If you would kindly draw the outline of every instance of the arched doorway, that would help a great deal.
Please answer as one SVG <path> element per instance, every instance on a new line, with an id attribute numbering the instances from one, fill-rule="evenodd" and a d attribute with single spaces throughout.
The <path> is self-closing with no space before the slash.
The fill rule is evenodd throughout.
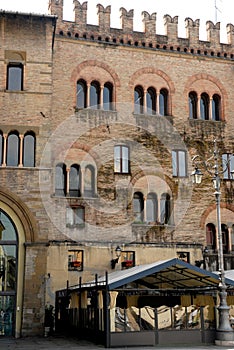
<path id="1" fill-rule="evenodd" d="M 15 335 L 16 302 L 17 292 L 17 278 L 18 256 L 18 235 L 14 224 L 10 217 L 2 210 L 0 208 L 0 336 L 11 336 Z"/>

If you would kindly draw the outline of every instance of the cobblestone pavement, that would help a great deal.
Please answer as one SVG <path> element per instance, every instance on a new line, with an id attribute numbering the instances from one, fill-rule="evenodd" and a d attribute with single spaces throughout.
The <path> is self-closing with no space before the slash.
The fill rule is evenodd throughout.
<path id="1" fill-rule="evenodd" d="M 86 341 L 82 341 L 75 338 L 55 337 L 42 338 L 38 337 L 16 339 L 12 338 L 0 338 L 0 350 L 32 350 L 62 350 L 66 349 L 73 350 L 85 350 L 83 349 L 91 350 L 104 349 L 104 347 L 100 345 L 96 345 L 90 342 Z M 139 350 L 147 350 L 151 349 L 162 350 L 174 350 L 172 349 L 181 350 L 187 349 L 194 350 L 209 350 L 213 349 L 218 350 L 233 350 L 233 347 L 221 347 L 213 345 L 209 345 L 195 346 L 191 344 L 181 346 L 177 345 L 168 347 L 168 346 L 142 347 L 138 347 L 128 348 L 128 349 Z M 115 350 L 120 350 L 127 349 L 126 347 L 119 348 L 115 348 Z"/>

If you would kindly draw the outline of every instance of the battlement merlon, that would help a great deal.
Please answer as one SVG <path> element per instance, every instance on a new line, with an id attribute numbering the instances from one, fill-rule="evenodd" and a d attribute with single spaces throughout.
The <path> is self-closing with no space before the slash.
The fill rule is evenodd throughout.
<path id="1" fill-rule="evenodd" d="M 124 33 L 132 34 L 133 32 L 133 24 L 134 10 L 127 11 L 125 8 L 121 7 L 120 9 L 120 13 L 121 27 Z"/>
<path id="2" fill-rule="evenodd" d="M 147 11 L 143 11 L 141 15 L 142 15 L 143 28 L 143 32 L 145 33 L 147 37 L 155 36 L 156 30 L 156 18 L 157 14 L 156 13 L 152 13 L 151 16 Z"/>
<path id="3" fill-rule="evenodd" d="M 232 50 L 234 43 L 234 25 L 229 23 L 226 27 L 227 33 L 227 44 L 222 44 L 220 41 L 220 24 L 219 22 L 215 24 L 211 21 L 206 21 L 207 40 L 209 43 L 209 48 L 218 49 L 216 50 L 224 49 L 224 45 L 225 45 L 225 50 Z M 178 36 L 178 16 L 172 17 L 168 14 L 164 16 L 164 22 L 165 34 L 167 38 L 167 44 L 178 45 L 181 40 Z M 87 19 L 87 11 L 88 1 L 81 3 L 77 0 L 73 0 L 75 20 L 74 21 L 74 27 L 85 32 L 88 26 Z M 111 11 L 111 7 L 110 5 L 105 8 L 100 4 L 97 5 L 98 25 L 98 32 L 106 35 L 107 36 L 111 36 L 110 19 Z M 122 7 L 120 9 L 120 20 L 122 32 L 125 36 L 130 38 L 133 37 L 137 41 L 136 32 L 133 31 L 134 9 L 128 11 Z M 142 11 L 143 34 L 146 41 L 151 40 L 156 38 L 156 11 L 150 15 L 147 11 Z M 193 46 L 197 47 L 201 44 L 199 37 L 200 20 L 198 18 L 194 21 L 190 18 L 185 18 L 186 37 L 189 41 L 189 46 Z M 67 22 L 63 20 L 63 0 L 49 0 L 49 9 L 50 13 L 57 16 L 57 28 L 61 27 L 64 31 Z M 140 34 L 139 41 L 143 40 L 142 34 L 141 36 Z"/>
<path id="4" fill-rule="evenodd" d="M 97 8 L 98 22 L 99 28 L 101 32 L 106 31 L 110 31 L 110 21 L 111 7 L 110 5 L 105 8 L 100 4 L 99 4 L 96 6 Z"/>
<path id="5" fill-rule="evenodd" d="M 75 23 L 79 24 L 80 27 L 86 27 L 87 23 L 87 1 L 82 4 L 80 4 L 80 2 L 76 0 L 73 0 L 74 7 L 75 19 Z"/>
<path id="6" fill-rule="evenodd" d="M 59 21 L 63 19 L 63 0 L 49 0 L 48 7 L 48 9 L 49 13 L 57 16 Z"/>

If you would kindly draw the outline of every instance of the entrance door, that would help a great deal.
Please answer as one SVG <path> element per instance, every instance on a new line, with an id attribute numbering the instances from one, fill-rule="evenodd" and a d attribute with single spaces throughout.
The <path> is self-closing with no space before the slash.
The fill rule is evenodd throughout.
<path id="1" fill-rule="evenodd" d="M 0 336 L 14 336 L 15 332 L 15 316 L 17 281 L 17 258 L 18 246 L 17 233 L 14 225 L 12 221 L 6 213 L 0 210 Z"/>

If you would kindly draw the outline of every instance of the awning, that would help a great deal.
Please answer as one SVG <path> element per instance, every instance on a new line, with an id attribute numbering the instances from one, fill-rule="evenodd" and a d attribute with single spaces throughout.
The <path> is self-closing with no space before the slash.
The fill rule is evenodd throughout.
<path id="1" fill-rule="evenodd" d="M 187 289 L 185 290 L 217 288 L 220 282 L 219 276 L 217 273 L 213 273 L 190 264 L 180 259 L 175 258 L 169 260 L 159 261 L 149 264 L 136 266 L 125 270 L 117 271 L 111 273 L 104 276 L 100 277 L 93 281 L 69 288 L 70 290 L 80 288 L 85 289 L 100 288 L 104 286 L 109 290 L 119 289 L 124 287 L 128 288 L 133 282 L 137 289 L 153 289 L 164 290 L 168 289 L 177 291 Z M 234 280 L 225 277 L 225 282 L 228 287 L 234 287 Z"/>

